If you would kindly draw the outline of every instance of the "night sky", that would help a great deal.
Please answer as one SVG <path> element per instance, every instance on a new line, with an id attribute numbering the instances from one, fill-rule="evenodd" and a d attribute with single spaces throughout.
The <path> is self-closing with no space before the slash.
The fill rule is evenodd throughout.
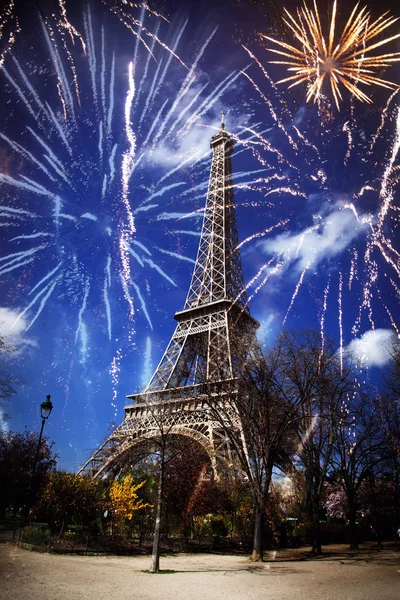
<path id="1" fill-rule="evenodd" d="M 306 103 L 306 84 L 289 89 L 272 83 L 288 75 L 284 67 L 267 62 L 274 59 L 257 32 L 285 39 L 272 7 L 242 2 L 153 2 L 150 7 L 169 13 L 169 22 L 139 8 L 125 8 L 131 20 L 124 20 L 116 2 L 65 3 L 65 18 L 62 3 L 39 1 L 27 9 L 17 3 L 2 29 L 0 140 L 0 333 L 16 349 L 6 366 L 21 382 L 0 423 L 4 430 L 40 429 L 40 402 L 50 393 L 55 406 L 45 431 L 54 441 L 60 467 L 76 471 L 122 419 L 126 395 L 142 390 L 157 365 L 175 328 L 174 313 L 183 308 L 196 256 L 211 161 L 210 139 L 219 127 L 221 110 L 226 113 L 226 126 L 236 142 L 233 163 L 238 225 L 244 274 L 252 314 L 261 324 L 259 335 L 263 347 L 273 342 L 282 328 L 314 327 L 337 340 L 339 354 L 349 347 L 359 367 L 359 381 L 374 380 L 387 363 L 392 332 L 397 329 L 400 287 L 399 244 L 398 154 L 400 141 L 399 93 L 373 85 L 362 89 L 374 100 L 370 105 L 353 100 L 345 89 L 339 113 L 328 90 L 319 104 Z M 398 65 L 377 72 L 379 77 L 400 83 Z M 352 8 L 342 0 L 337 21 L 339 30 Z M 382 53 L 400 51 L 399 39 L 378 50 Z M 381 2 L 374 18 L 391 8 L 390 3 Z M 399 33 L 397 22 L 382 38 Z M 293 12 L 299 4 L 292 0 L 285 5 Z M 327 15 L 325 0 L 320 0 L 321 15 Z"/>

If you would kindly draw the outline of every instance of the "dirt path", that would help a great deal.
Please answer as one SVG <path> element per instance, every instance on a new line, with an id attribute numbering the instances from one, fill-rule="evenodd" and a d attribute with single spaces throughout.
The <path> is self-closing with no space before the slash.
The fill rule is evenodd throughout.
<path id="1" fill-rule="evenodd" d="M 178 555 L 162 557 L 161 567 L 176 572 L 154 575 L 144 572 L 149 566 L 149 557 L 119 557 L 56 555 L 31 552 L 3 542 L 0 546 L 0 598 L 6 600 L 151 600 L 217 600 L 221 599 L 240 600 L 397 600 L 400 596 L 400 556 L 397 548 L 388 548 L 379 553 L 367 548 L 356 554 L 346 553 L 344 547 L 329 547 L 327 556 L 318 560 L 306 560 L 303 551 L 270 553 L 268 561 L 262 564 L 253 564 L 243 557 L 224 555 Z"/>

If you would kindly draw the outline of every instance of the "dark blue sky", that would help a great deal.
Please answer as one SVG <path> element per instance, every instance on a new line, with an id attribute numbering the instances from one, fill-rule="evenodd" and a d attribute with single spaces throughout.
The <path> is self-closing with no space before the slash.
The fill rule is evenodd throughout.
<path id="1" fill-rule="evenodd" d="M 261 322 L 260 337 L 263 344 L 271 343 L 282 328 L 316 327 L 337 340 L 338 348 L 350 346 L 364 366 L 359 380 L 385 365 L 393 322 L 398 322 L 399 281 L 399 209 L 397 176 L 399 123 L 397 96 L 371 85 L 372 105 L 353 103 L 345 91 L 340 114 L 327 100 L 319 106 L 306 105 L 304 88 L 274 87 L 271 83 L 286 76 L 283 67 L 267 64 L 272 58 L 256 35 L 260 29 L 275 36 L 276 30 L 262 7 L 243 2 L 164 2 L 171 15 L 170 23 L 131 9 L 133 33 L 101 1 L 67 7 L 68 21 L 63 21 L 55 2 L 41 2 L 19 14 L 21 29 L 2 69 L 0 132 L 1 241 L 0 256 L 0 330 L 17 350 L 9 366 L 22 382 L 9 407 L 10 417 L 2 427 L 39 429 L 39 404 L 49 392 L 55 407 L 45 431 L 55 440 L 61 468 L 77 469 L 106 436 L 111 422 L 121 423 L 126 396 L 144 387 L 156 366 L 174 329 L 173 313 L 183 307 L 196 254 L 211 159 L 209 141 L 225 109 L 227 128 L 235 138 L 233 165 L 242 260 L 253 315 Z M 378 74 L 399 83 L 398 65 Z M 144 26 L 141 41 L 137 44 L 140 20 Z"/>

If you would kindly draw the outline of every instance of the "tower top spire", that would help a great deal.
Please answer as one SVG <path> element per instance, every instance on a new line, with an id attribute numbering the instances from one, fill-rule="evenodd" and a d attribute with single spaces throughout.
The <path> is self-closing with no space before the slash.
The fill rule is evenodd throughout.
<path id="1" fill-rule="evenodd" d="M 224 130 L 225 130 L 225 114 L 223 111 L 221 114 L 221 129 Z"/>

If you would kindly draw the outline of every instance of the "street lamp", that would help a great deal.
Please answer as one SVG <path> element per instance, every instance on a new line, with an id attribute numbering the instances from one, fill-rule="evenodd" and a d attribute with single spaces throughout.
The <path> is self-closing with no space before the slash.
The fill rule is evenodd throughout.
<path id="1" fill-rule="evenodd" d="M 34 487 L 34 483 L 42 440 L 43 431 L 45 422 L 49 417 L 53 408 L 50 395 L 47 395 L 45 400 L 40 404 L 42 422 L 32 470 L 29 487 L 27 491 L 27 499 L 25 504 L 22 510 L 21 517 L 21 522 L 20 537 L 22 533 L 22 527 L 28 519 L 29 515 L 29 511 L 32 500 L 33 491 Z"/>
<path id="2" fill-rule="evenodd" d="M 39 455 L 45 421 L 47 420 L 50 415 L 53 408 L 50 395 L 47 395 L 45 400 L 40 404 L 42 421 L 37 448 L 32 473 L 32 482 L 34 478 L 36 473 L 36 472 Z"/>

